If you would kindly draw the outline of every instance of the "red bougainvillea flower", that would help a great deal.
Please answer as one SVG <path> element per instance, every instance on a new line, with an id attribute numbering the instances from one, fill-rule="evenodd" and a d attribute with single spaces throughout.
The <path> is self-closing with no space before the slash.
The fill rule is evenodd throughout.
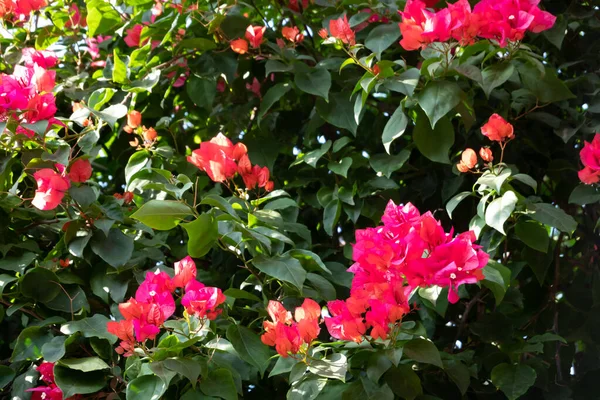
<path id="1" fill-rule="evenodd" d="M 248 43 L 246 40 L 239 38 L 241 39 L 236 39 L 231 41 L 230 44 L 231 49 L 235 52 L 239 54 L 243 54 L 247 53 L 248 49 Z"/>
<path id="2" fill-rule="evenodd" d="M 234 158 L 234 145 L 224 135 L 220 134 L 208 142 L 201 143 L 200 148 L 193 151 L 191 156 L 188 156 L 188 161 L 207 173 L 211 180 L 218 182 L 223 182 L 233 177 L 236 173 L 238 168 Z"/>
<path id="3" fill-rule="evenodd" d="M 126 357 L 133 355 L 134 346 L 135 346 L 134 326 L 132 320 L 122 320 L 120 321 L 111 321 L 107 323 L 107 331 L 112 334 L 118 337 L 121 341 L 119 345 L 115 350 L 118 354 L 122 354 Z"/>
<path id="4" fill-rule="evenodd" d="M 482 147 L 479 151 L 479 154 L 482 159 L 487 162 L 492 162 L 493 160 L 493 154 L 490 148 L 486 147 Z"/>
<path id="5" fill-rule="evenodd" d="M 600 182 L 600 134 L 597 133 L 591 142 L 584 142 L 584 146 L 580 153 L 580 158 L 584 166 L 584 167 L 578 174 L 581 181 L 586 184 L 592 184 Z"/>
<path id="6" fill-rule="evenodd" d="M 436 14 L 434 14 L 425 10 L 425 3 L 420 0 L 408 0 L 403 11 L 399 13 L 402 15 L 402 22 L 398 25 L 402 34 L 402 38 L 399 44 L 408 51 L 421 49 L 431 42 L 432 37 L 426 38 L 428 37 L 423 36 L 425 26 L 429 17 L 429 26 L 434 27 L 430 17 Z"/>
<path id="7" fill-rule="evenodd" d="M 79 158 L 72 163 L 70 167 L 68 176 L 71 181 L 76 182 L 85 182 L 91 177 L 92 173 L 92 167 L 88 159 Z"/>
<path id="8" fill-rule="evenodd" d="M 139 111 L 133 110 L 127 114 L 127 125 L 132 128 L 134 129 L 141 125 L 142 117 L 141 113 Z"/>
<path id="9" fill-rule="evenodd" d="M 299 31 L 298 27 L 285 27 L 283 28 L 282 29 L 282 33 L 283 37 L 293 43 L 299 43 L 303 41 L 304 39 L 304 35 Z"/>
<path id="10" fill-rule="evenodd" d="M 72 28 L 80 26 L 84 27 L 88 24 L 86 24 L 86 20 L 85 18 L 81 19 L 81 14 L 78 6 L 74 3 L 72 3 L 69 7 L 69 18 L 70 19 L 65 22 L 65 27 L 68 28 Z"/>
<path id="11" fill-rule="evenodd" d="M 179 261 L 174 264 L 175 271 L 175 275 L 171 281 L 172 285 L 175 287 L 184 288 L 190 281 L 195 280 L 197 272 L 196 268 L 195 263 L 191 257 L 189 255 L 183 259 Z"/>
<path id="12" fill-rule="evenodd" d="M 325 28 L 321 28 L 318 33 L 321 38 L 323 39 L 327 39 L 329 35 L 327 30 Z"/>
<path id="13" fill-rule="evenodd" d="M 343 340 L 353 341 L 357 343 L 361 342 L 366 331 L 366 327 L 361 317 L 353 315 L 349 310 L 345 302 L 341 300 L 335 300 L 327 303 L 327 307 L 331 316 L 330 318 L 325 318 L 325 322 L 328 330 L 332 337 Z"/>
<path id="14" fill-rule="evenodd" d="M 245 37 L 253 48 L 259 48 L 263 40 L 263 36 L 266 29 L 266 27 L 262 26 L 253 26 L 251 25 L 246 28 Z"/>
<path id="15" fill-rule="evenodd" d="M 65 194 L 68 190 L 70 186 L 69 180 L 54 170 L 52 169 L 46 168 L 38 171 L 34 174 L 34 178 L 36 181 L 38 187 L 35 193 L 35 197 L 32 201 L 33 206 L 41 210 L 51 210 L 57 207 L 61 202 Z"/>
<path id="16" fill-rule="evenodd" d="M 283 357 L 288 357 L 289 353 L 297 354 L 303 344 L 310 344 L 318 335 L 320 331 L 319 323 L 320 315 L 320 306 L 313 299 L 305 299 L 302 305 L 296 308 L 294 314 L 294 319 L 292 319 L 292 314 L 279 302 L 271 300 L 266 308 L 272 321 L 263 321 L 263 327 L 266 331 L 261 337 L 261 341 L 268 346 L 274 346 L 279 354 Z"/>
<path id="17" fill-rule="evenodd" d="M 482 134 L 492 141 L 496 141 L 501 142 L 507 139 L 512 139 L 514 136 L 514 130 L 513 126 L 498 114 L 493 114 L 485 125 L 482 126 L 481 130 Z"/>
<path id="18" fill-rule="evenodd" d="M 312 1 L 307 0 L 303 0 L 299 3 L 299 0 L 289 0 L 288 7 L 292 10 L 296 12 L 300 12 L 306 10 Z M 301 3 L 302 9 L 303 10 L 300 9 L 300 5 Z"/>
<path id="19" fill-rule="evenodd" d="M 31 400 L 63 400 L 63 394 L 60 388 L 57 387 L 56 384 L 52 384 L 48 386 L 40 386 L 35 388 L 27 389 L 26 392 L 32 393 Z"/>
<path id="20" fill-rule="evenodd" d="M 330 35 L 340 40 L 345 44 L 354 45 L 356 44 L 355 37 L 355 32 L 351 29 L 346 14 L 342 18 L 330 20 L 329 25 Z"/>
<path id="21" fill-rule="evenodd" d="M 259 99 L 262 98 L 261 93 L 261 85 L 259 81 L 255 76 L 251 84 L 247 83 L 245 88 L 252 92 L 255 96 L 259 98 Z"/>

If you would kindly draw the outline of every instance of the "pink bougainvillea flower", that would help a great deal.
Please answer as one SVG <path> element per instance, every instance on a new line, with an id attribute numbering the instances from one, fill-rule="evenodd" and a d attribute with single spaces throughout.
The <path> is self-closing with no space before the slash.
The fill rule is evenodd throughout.
<path id="1" fill-rule="evenodd" d="M 584 167 L 578 174 L 580 180 L 586 184 L 592 184 L 600 182 L 600 134 L 597 133 L 591 142 L 584 142 L 584 146 L 580 153 L 580 158 L 584 166 Z"/>
<path id="2" fill-rule="evenodd" d="M 57 207 L 61 202 L 70 185 L 69 180 L 54 170 L 52 169 L 46 168 L 38 171 L 34 174 L 34 178 L 36 181 L 38 187 L 36 191 L 34 199 L 32 201 L 33 206 L 41 210 L 51 210 Z"/>
<path id="3" fill-rule="evenodd" d="M 366 329 L 362 318 L 354 315 L 349 311 L 347 306 L 343 300 L 336 300 L 326 303 L 331 317 L 324 319 L 329 332 L 332 337 L 343 340 L 349 340 L 358 343 L 362 342 Z"/>
<path id="4" fill-rule="evenodd" d="M 482 147 L 479 152 L 480 157 L 485 161 L 488 162 L 492 162 L 493 160 L 493 154 L 490 148 L 488 147 Z"/>
<path id="5" fill-rule="evenodd" d="M 22 55 L 25 66 L 31 67 L 35 64 L 41 67 L 46 69 L 54 67 L 58 64 L 58 59 L 55 53 L 51 51 L 47 50 L 41 50 L 39 51 L 32 48 L 26 48 L 22 50 Z"/>
<path id="6" fill-rule="evenodd" d="M 92 168 L 91 164 L 88 159 L 79 158 L 71 164 L 68 176 L 71 181 L 76 182 L 85 182 L 91 177 L 92 173 Z"/>
<path id="7" fill-rule="evenodd" d="M 182 288 L 186 286 L 190 281 L 195 280 L 197 273 L 196 265 L 191 257 L 188 256 L 183 259 L 179 261 L 174 264 L 175 270 L 175 275 L 171 282 L 174 287 L 178 287 Z"/>
<path id="8" fill-rule="evenodd" d="M 55 382 L 53 370 L 54 367 L 54 363 L 50 362 L 42 362 L 36 369 L 40 374 L 40 379 L 41 379 L 45 382 L 50 384 Z"/>
<path id="9" fill-rule="evenodd" d="M 332 36 L 340 40 L 345 44 L 354 45 L 356 44 L 355 36 L 355 32 L 351 29 L 346 14 L 342 18 L 330 20 L 329 25 L 329 31 Z"/>
<path id="10" fill-rule="evenodd" d="M 247 83 L 246 85 L 246 89 L 250 91 L 257 97 L 260 99 L 262 97 L 261 94 L 261 85 L 259 81 L 255 76 L 251 84 Z"/>
<path id="11" fill-rule="evenodd" d="M 501 142 L 507 139 L 512 139 L 514 136 L 514 130 L 513 126 L 498 114 L 493 114 L 485 125 L 482 126 L 481 130 L 482 134 L 492 141 L 496 141 Z"/>
<path id="12" fill-rule="evenodd" d="M 207 318 L 213 321 L 223 310 L 216 308 L 226 300 L 225 296 L 219 288 L 213 287 L 198 287 L 198 285 L 186 287 L 185 295 L 182 298 L 181 303 L 186 309 L 188 313 L 196 316 L 199 318 Z"/>
<path id="13" fill-rule="evenodd" d="M 289 0 L 288 4 L 288 8 L 296 12 L 300 12 L 306 10 L 312 1 L 306 0 L 302 0 L 301 2 L 298 0 Z M 301 5 L 302 9 L 301 11 L 300 7 Z"/>
<path id="14" fill-rule="evenodd" d="M 63 394 L 60 388 L 57 387 L 56 384 L 52 384 L 48 386 L 41 386 L 24 390 L 27 392 L 31 393 L 31 400 L 63 400 Z"/>
<path id="15" fill-rule="evenodd" d="M 266 29 L 266 27 L 262 26 L 253 26 L 251 25 L 246 28 L 245 37 L 250 44 L 252 48 L 259 48 L 263 40 L 263 36 Z"/>
<path id="16" fill-rule="evenodd" d="M 142 45 L 141 40 L 141 33 L 143 29 L 143 25 L 139 24 L 135 24 L 131 29 L 126 30 L 126 35 L 124 39 L 124 40 L 128 47 L 138 47 Z"/>
<path id="17" fill-rule="evenodd" d="M 69 20 L 66 21 L 65 26 L 67 28 L 72 28 L 80 26 L 85 27 L 86 25 L 86 20 L 85 18 L 81 19 L 81 14 L 78 6 L 74 3 L 72 3 L 69 7 Z"/>

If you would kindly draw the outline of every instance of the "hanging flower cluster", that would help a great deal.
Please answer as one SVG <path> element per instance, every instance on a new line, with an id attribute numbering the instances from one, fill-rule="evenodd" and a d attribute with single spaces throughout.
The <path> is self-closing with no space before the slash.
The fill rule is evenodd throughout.
<path id="1" fill-rule="evenodd" d="M 586 184 L 594 184 L 600 182 L 600 134 L 596 133 L 592 142 L 584 142 L 584 146 L 580 153 L 580 158 L 584 166 L 584 168 L 578 172 L 579 179 Z"/>
<path id="2" fill-rule="evenodd" d="M 493 141 L 498 142 L 502 150 L 502 154 L 500 158 L 500 163 L 502 163 L 504 150 L 508 142 L 514 138 L 514 127 L 502 117 L 497 114 L 493 114 L 486 123 L 481 128 L 481 133 L 490 140 Z M 466 148 L 461 155 L 461 159 L 456 166 L 459 172 L 464 173 L 469 172 L 476 166 L 478 161 L 477 154 L 472 148 Z M 494 159 L 492 151 L 489 147 L 482 147 L 479 151 L 479 155 L 483 160 L 484 162 L 491 163 Z"/>
<path id="3" fill-rule="evenodd" d="M 288 353 L 297 354 L 303 345 L 309 345 L 318 335 L 320 331 L 319 322 L 321 314 L 321 308 L 314 300 L 306 298 L 301 306 L 296 308 L 293 319 L 291 312 L 287 311 L 281 302 L 270 300 L 267 308 L 271 321 L 264 321 L 263 326 L 266 332 L 260 337 L 263 343 L 270 346 L 275 346 L 278 353 L 283 357 L 288 357 Z"/>
<path id="4" fill-rule="evenodd" d="M 127 302 L 119 304 L 119 310 L 124 319 L 120 321 L 112 321 L 107 324 L 108 331 L 118 337 L 122 341 L 115 351 L 126 356 L 132 356 L 137 343 L 143 343 L 156 337 L 165 321 L 174 314 L 176 307 L 173 293 L 178 289 L 183 290 L 183 296 L 180 302 L 185 308 L 188 315 L 194 315 L 199 318 L 215 319 L 221 311 L 216 308 L 226 300 L 220 289 L 213 287 L 206 287 L 196 280 L 196 266 L 192 259 L 188 256 L 175 264 L 175 275 L 172 279 L 165 271 L 148 272 L 144 280 L 137 290 L 134 298 L 130 298 Z"/>
<path id="5" fill-rule="evenodd" d="M 24 48 L 22 52 L 23 65 L 16 65 L 11 75 L 5 74 L 0 74 L 0 122 L 6 121 L 10 118 L 29 124 L 47 120 L 49 126 L 53 123 L 61 123 L 53 118 L 57 110 L 55 103 L 55 98 L 52 92 L 55 86 L 56 72 L 48 69 L 57 65 L 58 59 L 52 51 L 37 51 L 31 48 Z M 35 133 L 31 130 L 19 125 L 17 132 L 32 138 Z"/>
<path id="6" fill-rule="evenodd" d="M 140 140 L 136 137 L 130 141 L 130 145 L 139 149 L 143 148 L 141 147 L 149 148 L 153 146 L 159 135 L 153 127 L 148 128 L 142 125 L 142 114 L 138 111 L 134 110 L 129 112 L 127 116 L 127 123 L 123 129 L 123 130 L 129 134 L 135 134 L 141 136 L 142 142 L 140 145 Z"/>
<path id="7" fill-rule="evenodd" d="M 63 400 L 63 393 L 60 388 L 56 384 L 53 370 L 55 364 L 50 362 L 42 362 L 36 369 L 40 375 L 39 379 L 41 379 L 46 385 L 28 389 L 25 391 L 31 393 L 31 400 Z M 81 395 L 74 395 L 65 400 L 77 400 L 81 398 Z"/>
<path id="8" fill-rule="evenodd" d="M 390 200 L 382 218 L 383 226 L 356 231 L 356 242 L 353 252 L 354 263 L 348 271 L 354 273 L 350 296 L 346 301 L 337 300 L 327 303 L 331 317 L 324 319 L 330 334 L 335 338 L 361 342 L 367 329 L 371 328 L 370 337 L 386 339 L 392 325 L 399 321 L 410 309 L 408 301 L 413 289 L 434 285 L 449 288 L 448 299 L 452 304 L 458 302 L 458 286 L 467 283 L 476 283 L 484 278 L 482 271 L 490 257 L 473 242 L 477 239 L 472 231 L 453 236 L 453 231 L 446 233 L 440 222 L 429 212 L 421 215 L 418 209 L 409 203 L 404 206 L 397 206 Z"/>
<path id="9" fill-rule="evenodd" d="M 189 162 L 208 174 L 209 178 L 215 182 L 222 182 L 231 181 L 237 173 L 241 176 L 248 191 L 257 188 L 255 187 L 263 188 L 268 192 L 272 191 L 274 187 L 274 183 L 270 179 L 270 173 L 268 167 L 261 167 L 257 165 L 252 165 L 247 153 L 247 147 L 242 143 L 238 143 L 234 145 L 227 137 L 220 133 L 209 141 L 201 143 L 200 148 L 193 151 L 191 156 L 187 158 Z"/>
<path id="10" fill-rule="evenodd" d="M 483 0 L 476 4 L 472 11 L 468 0 L 462 0 L 436 11 L 430 10 L 425 2 L 420 0 L 408 0 L 402 13 L 402 21 L 399 25 L 402 35 L 401 46 L 407 50 L 416 50 L 424 48 L 429 44 L 435 42 L 446 42 L 453 38 L 462 45 L 468 45 L 473 43 L 477 37 L 496 40 L 503 48 L 510 42 L 521 41 L 527 31 L 538 33 L 551 28 L 555 24 L 556 17 L 538 7 L 539 0 Z"/>

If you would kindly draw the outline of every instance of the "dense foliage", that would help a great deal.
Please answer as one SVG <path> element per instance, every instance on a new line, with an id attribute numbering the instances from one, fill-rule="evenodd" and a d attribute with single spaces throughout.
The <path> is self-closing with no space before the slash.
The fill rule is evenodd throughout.
<path id="1" fill-rule="evenodd" d="M 345 399 L 600 399 L 600 189 L 600 107 L 599 6 L 590 1 L 526 0 L 437 1 L 283 0 L 218 1 L 164 0 L 0 0 L 2 58 L 0 69 L 0 397 L 15 399 Z"/>

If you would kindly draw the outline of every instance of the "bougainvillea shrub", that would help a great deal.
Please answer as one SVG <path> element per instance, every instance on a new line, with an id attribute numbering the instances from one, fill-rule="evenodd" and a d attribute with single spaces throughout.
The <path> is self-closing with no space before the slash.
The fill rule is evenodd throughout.
<path id="1" fill-rule="evenodd" d="M 600 398 L 600 147 L 599 6 L 593 2 L 546 0 L 421 1 L 287 0 L 217 1 L 163 0 L 0 0 L 0 353 L 0 397 L 10 399 L 405 399 L 409 400 L 500 399 L 588 400 Z"/>

